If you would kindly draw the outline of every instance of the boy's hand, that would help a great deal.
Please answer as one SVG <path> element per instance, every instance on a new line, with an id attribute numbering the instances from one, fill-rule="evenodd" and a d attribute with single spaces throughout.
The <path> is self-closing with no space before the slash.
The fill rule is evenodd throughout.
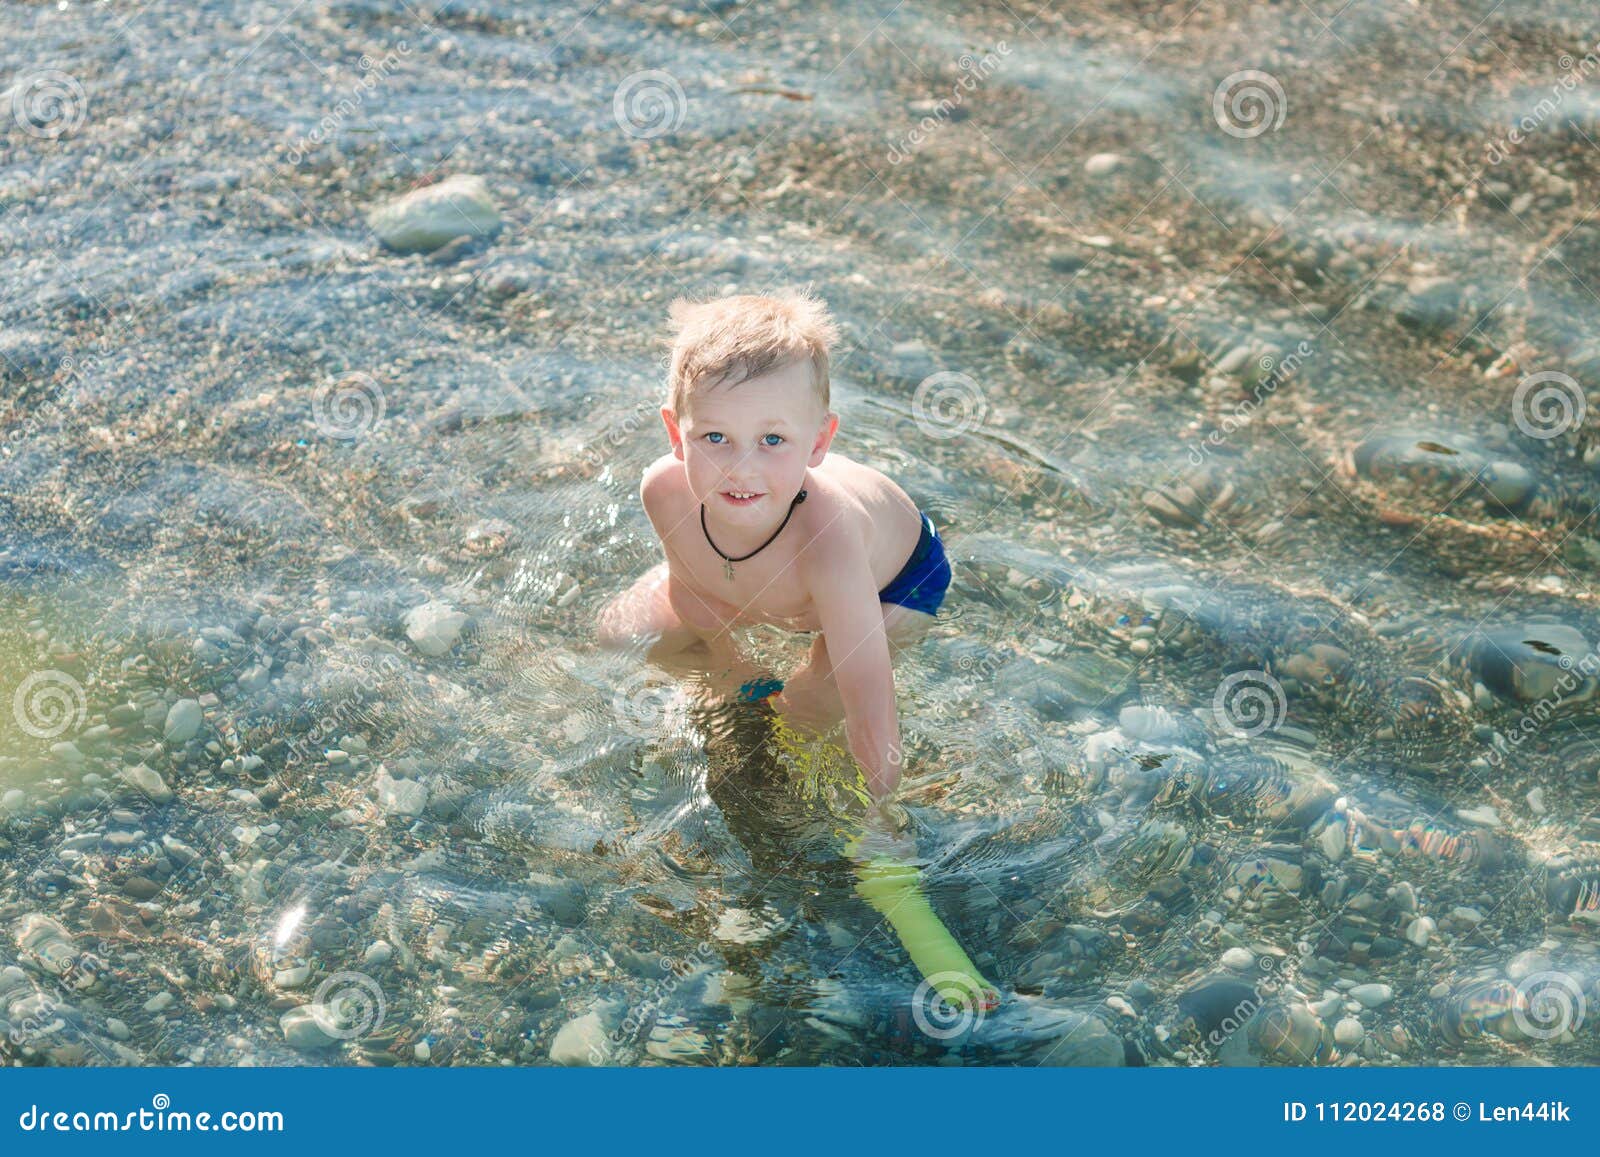
<path id="1" fill-rule="evenodd" d="M 802 680 L 791 678 L 788 684 L 768 700 L 774 711 L 785 716 L 790 722 L 819 734 L 829 733 L 844 715 L 836 695 L 823 688 L 816 687 Z"/>
<path id="2" fill-rule="evenodd" d="M 862 829 L 852 848 L 852 855 L 860 859 L 886 858 L 914 864 L 916 857 L 916 843 L 910 829 L 910 817 L 897 805 L 875 800 L 863 818 Z"/>

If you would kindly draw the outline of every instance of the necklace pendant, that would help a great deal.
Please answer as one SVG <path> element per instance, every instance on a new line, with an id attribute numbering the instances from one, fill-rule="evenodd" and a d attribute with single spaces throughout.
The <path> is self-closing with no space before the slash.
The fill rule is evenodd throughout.
<path id="1" fill-rule="evenodd" d="M 724 558 L 724 571 L 727 581 L 731 582 L 735 580 L 735 575 L 732 561 Z"/>

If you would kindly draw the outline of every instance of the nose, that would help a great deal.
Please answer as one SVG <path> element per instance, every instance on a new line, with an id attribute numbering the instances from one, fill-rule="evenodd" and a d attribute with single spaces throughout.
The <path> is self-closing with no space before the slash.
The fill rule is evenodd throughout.
<path id="1" fill-rule="evenodd" d="M 739 454 L 739 458 L 734 461 L 733 468 L 737 470 L 744 465 L 744 461 L 749 455 L 749 451 L 743 454 Z M 727 470 L 723 470 L 722 476 L 733 482 L 733 478 L 737 476 Z"/>

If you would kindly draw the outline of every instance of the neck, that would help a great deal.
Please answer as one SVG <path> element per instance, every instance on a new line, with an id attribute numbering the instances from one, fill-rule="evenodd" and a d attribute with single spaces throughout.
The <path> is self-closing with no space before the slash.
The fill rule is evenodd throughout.
<path id="1" fill-rule="evenodd" d="M 776 506 L 769 519 L 759 525 L 744 523 L 730 525 L 721 521 L 715 499 L 705 503 L 705 524 L 717 547 L 725 554 L 735 557 L 742 556 L 760 547 L 770 539 L 790 514 L 794 495 L 789 495 L 789 501 Z"/>

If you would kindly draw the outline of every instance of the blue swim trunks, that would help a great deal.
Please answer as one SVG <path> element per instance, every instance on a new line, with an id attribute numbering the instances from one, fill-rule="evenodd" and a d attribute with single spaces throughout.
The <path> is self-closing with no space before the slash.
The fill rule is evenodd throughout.
<path id="1" fill-rule="evenodd" d="M 899 605 L 931 615 L 936 615 L 952 579 L 952 572 L 942 543 L 928 516 L 920 511 L 921 531 L 918 542 L 905 566 L 879 593 L 881 602 Z M 738 698 L 745 703 L 759 703 L 784 689 L 784 681 L 766 676 L 746 682 L 739 689 Z"/>
<path id="2" fill-rule="evenodd" d="M 943 545 L 928 516 L 920 511 L 921 533 L 917 544 L 904 567 L 879 593 L 881 602 L 899 605 L 931 615 L 937 613 L 952 579 L 952 573 Z"/>

